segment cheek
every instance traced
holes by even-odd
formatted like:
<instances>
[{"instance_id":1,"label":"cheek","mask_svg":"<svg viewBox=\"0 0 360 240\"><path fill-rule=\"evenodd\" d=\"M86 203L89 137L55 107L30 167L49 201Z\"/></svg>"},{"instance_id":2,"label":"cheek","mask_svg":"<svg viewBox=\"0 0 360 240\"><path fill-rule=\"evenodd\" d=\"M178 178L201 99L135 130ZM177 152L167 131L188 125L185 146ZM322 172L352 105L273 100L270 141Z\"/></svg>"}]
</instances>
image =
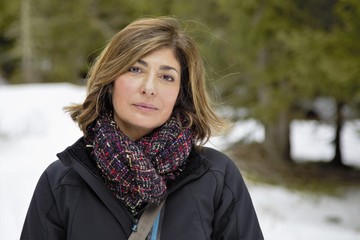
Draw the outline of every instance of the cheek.
<instances>
[{"instance_id":1,"label":"cheek","mask_svg":"<svg viewBox=\"0 0 360 240\"><path fill-rule=\"evenodd\" d=\"M131 84L128 84L128 81L125 81L121 79L117 79L114 84L113 97L112 96L113 103L120 102L121 102L122 99L127 99L128 95L133 91L133 88Z\"/></svg>"},{"instance_id":2,"label":"cheek","mask_svg":"<svg viewBox=\"0 0 360 240\"><path fill-rule=\"evenodd\" d=\"M125 79L119 78L115 81L114 86L114 92L120 93L124 93L125 91L125 94L130 87L128 83L127 85L127 81L123 80Z\"/></svg>"},{"instance_id":3,"label":"cheek","mask_svg":"<svg viewBox=\"0 0 360 240\"><path fill-rule=\"evenodd\" d=\"M173 107L175 106L176 102L177 99L179 94L179 90L177 89L170 89L172 90L167 90L165 94L164 93L165 98L164 96L164 101L166 101L167 106L174 108Z\"/></svg>"}]
</instances>

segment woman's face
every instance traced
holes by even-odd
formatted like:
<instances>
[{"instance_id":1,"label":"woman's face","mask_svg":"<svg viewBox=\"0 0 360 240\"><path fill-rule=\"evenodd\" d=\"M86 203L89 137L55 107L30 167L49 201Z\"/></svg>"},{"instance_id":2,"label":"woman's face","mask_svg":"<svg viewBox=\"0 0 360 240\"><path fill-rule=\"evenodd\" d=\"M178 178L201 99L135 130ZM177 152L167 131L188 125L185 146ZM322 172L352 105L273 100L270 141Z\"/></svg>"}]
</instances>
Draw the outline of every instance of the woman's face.
<instances>
[{"instance_id":1,"label":"woman's face","mask_svg":"<svg viewBox=\"0 0 360 240\"><path fill-rule=\"evenodd\" d=\"M181 79L180 70L180 64L175 56L174 51L170 48L164 47L151 52L140 59L125 73L119 76L115 81L112 99L114 108L114 119L121 131L132 139L138 139L151 132L156 128L164 124L169 118L172 112L180 90Z\"/></svg>"}]
</instances>

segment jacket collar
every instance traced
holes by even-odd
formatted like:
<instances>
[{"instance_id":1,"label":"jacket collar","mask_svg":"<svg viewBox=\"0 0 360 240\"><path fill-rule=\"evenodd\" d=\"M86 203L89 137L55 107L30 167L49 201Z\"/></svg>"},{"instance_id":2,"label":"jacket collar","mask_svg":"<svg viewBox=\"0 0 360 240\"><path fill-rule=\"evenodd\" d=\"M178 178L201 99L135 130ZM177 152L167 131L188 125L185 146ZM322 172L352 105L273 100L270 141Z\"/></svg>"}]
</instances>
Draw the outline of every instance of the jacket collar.
<instances>
[{"instance_id":1,"label":"jacket collar","mask_svg":"<svg viewBox=\"0 0 360 240\"><path fill-rule=\"evenodd\" d=\"M65 165L73 168L90 187L101 200L104 204L116 218L126 235L129 236L131 233L131 227L134 221L134 220L130 213L120 204L116 200L108 190L104 184L102 180L96 172L91 170L93 168L97 168L91 163L91 159L88 151L85 146L84 139L80 138L76 143L57 155L60 161Z\"/></svg>"},{"instance_id":2,"label":"jacket collar","mask_svg":"<svg viewBox=\"0 0 360 240\"><path fill-rule=\"evenodd\" d=\"M203 155L199 153L199 151L195 146L191 152L188 158L187 164L181 175L174 181L172 182L168 182L167 185L168 190L167 194L169 195L173 192L190 182L191 182L199 178L208 171L208 170L210 166L209 160L208 162Z\"/></svg>"},{"instance_id":3,"label":"jacket collar","mask_svg":"<svg viewBox=\"0 0 360 240\"><path fill-rule=\"evenodd\" d=\"M86 146L84 138L82 137L71 146L66 149L62 152L57 155L64 165L72 167L90 186L99 196L102 199L108 199L109 194L113 200L112 201L106 200L110 202L109 205L115 205L112 202L116 202L116 205L120 205L107 189L103 182L103 180L97 167L95 163L91 158L90 151ZM199 153L199 150L195 147L191 152L186 166L182 174L174 181L168 183L168 190L167 194L169 195L186 184L199 178L208 171L209 167L209 163L203 155Z\"/></svg>"}]
</instances>

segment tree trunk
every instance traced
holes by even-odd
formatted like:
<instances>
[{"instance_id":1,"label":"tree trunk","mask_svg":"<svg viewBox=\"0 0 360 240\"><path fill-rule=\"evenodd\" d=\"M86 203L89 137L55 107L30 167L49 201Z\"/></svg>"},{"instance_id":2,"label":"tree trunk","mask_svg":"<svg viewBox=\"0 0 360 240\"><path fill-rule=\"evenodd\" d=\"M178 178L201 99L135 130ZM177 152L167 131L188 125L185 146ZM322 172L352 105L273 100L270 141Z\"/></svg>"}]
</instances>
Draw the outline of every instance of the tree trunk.
<instances>
[{"instance_id":1,"label":"tree trunk","mask_svg":"<svg viewBox=\"0 0 360 240\"><path fill-rule=\"evenodd\" d=\"M22 0L21 3L21 57L21 61L22 81L29 83L36 80L35 75L33 63L34 58L33 55L33 46L31 32L31 0Z\"/></svg>"},{"instance_id":2,"label":"tree trunk","mask_svg":"<svg viewBox=\"0 0 360 240\"><path fill-rule=\"evenodd\" d=\"M267 152L270 154L271 158L278 160L292 161L291 153L290 130L290 122L289 117L287 112L283 112L279 114L277 121L274 122L265 126L265 135L264 146Z\"/></svg>"},{"instance_id":3,"label":"tree trunk","mask_svg":"<svg viewBox=\"0 0 360 240\"><path fill-rule=\"evenodd\" d=\"M341 135L344 122L342 111L345 104L342 102L337 102L336 105L335 127L335 135L334 144L335 152L333 160L332 159L331 163L337 166L344 166L344 165L342 161L341 140Z\"/></svg>"}]
</instances>

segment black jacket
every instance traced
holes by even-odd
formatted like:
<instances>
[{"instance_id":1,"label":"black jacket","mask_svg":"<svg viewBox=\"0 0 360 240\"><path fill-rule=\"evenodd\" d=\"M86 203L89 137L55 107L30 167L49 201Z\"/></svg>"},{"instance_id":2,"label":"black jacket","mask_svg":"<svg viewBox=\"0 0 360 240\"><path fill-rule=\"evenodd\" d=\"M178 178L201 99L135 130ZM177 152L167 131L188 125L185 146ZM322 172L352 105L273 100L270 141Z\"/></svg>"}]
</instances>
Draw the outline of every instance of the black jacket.
<instances>
[{"instance_id":1,"label":"black jacket","mask_svg":"<svg viewBox=\"0 0 360 240\"><path fill-rule=\"evenodd\" d=\"M73 145L58 155L60 161L56 161L49 166L42 175L35 190L24 224L21 239L42 240L58 240L62 239L83 240L118 240L127 239L131 232L131 228L134 220L131 215L107 189L97 171L82 138ZM223 154L211 148L203 148L201 151L193 150L190 155L190 160L184 175L176 182L171 183L168 187L168 197L165 205L161 227L161 239L170 240L234 239L258 240L263 239L262 234L252 202L244 182L237 168L230 159Z\"/></svg>"}]
</instances>

